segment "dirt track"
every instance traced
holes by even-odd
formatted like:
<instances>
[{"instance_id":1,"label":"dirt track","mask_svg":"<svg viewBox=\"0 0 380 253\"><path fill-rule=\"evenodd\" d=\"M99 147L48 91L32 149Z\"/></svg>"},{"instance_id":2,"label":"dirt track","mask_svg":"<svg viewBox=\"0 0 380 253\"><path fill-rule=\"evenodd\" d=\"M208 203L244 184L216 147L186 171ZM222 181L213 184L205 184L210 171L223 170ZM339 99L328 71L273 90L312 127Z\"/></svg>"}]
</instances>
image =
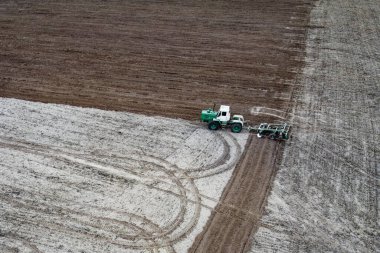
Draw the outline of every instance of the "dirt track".
<instances>
[{"instance_id":1,"label":"dirt track","mask_svg":"<svg viewBox=\"0 0 380 253\"><path fill-rule=\"evenodd\" d=\"M250 249L250 244L249 239L252 233L256 231L258 227L258 223L265 204L266 198L269 192L272 179L275 174L276 160L279 156L281 149L281 144L267 139L259 139L255 136L251 135L247 143L247 147L239 163L235 169L232 179L226 187L222 197L203 233L198 236L189 252L244 252Z\"/></svg>"},{"instance_id":2,"label":"dirt track","mask_svg":"<svg viewBox=\"0 0 380 253\"><path fill-rule=\"evenodd\" d=\"M305 32L308 25L308 16L313 0L280 1L247 1L243 3L227 1L208 2L200 1L180 1L176 3L119 2L86 1L82 0L63 4L50 1L22 1L17 4L4 0L0 5L0 24L2 32L0 36L0 96L107 109L183 118L193 120L198 119L201 108L223 103L230 104L235 112L241 113L253 122L264 120L283 120L292 104L292 95L296 85L293 81L303 64ZM265 152L277 155L278 144L254 139L247 148L248 155L244 157L234 179L226 189L221 203L217 209L213 220L202 238L197 241L193 248L199 252L206 248L218 250L235 248L244 250L247 239L261 214L263 205L275 168L276 157L269 155L254 160L255 155ZM225 243L220 242L219 225L230 232L224 236ZM235 216L224 225L219 221L230 215ZM257 110L265 113L256 115ZM231 233L240 236L230 237Z\"/></svg>"}]
</instances>

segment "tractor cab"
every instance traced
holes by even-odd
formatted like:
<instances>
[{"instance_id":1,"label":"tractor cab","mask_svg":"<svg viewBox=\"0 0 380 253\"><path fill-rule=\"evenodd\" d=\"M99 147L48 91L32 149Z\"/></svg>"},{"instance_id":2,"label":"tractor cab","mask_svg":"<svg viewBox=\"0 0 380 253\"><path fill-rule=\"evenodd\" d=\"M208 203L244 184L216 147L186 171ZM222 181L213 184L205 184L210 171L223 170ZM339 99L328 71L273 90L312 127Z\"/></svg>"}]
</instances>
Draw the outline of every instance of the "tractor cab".
<instances>
[{"instance_id":1,"label":"tractor cab","mask_svg":"<svg viewBox=\"0 0 380 253\"><path fill-rule=\"evenodd\" d=\"M219 110L216 116L216 120L218 120L222 125L226 125L228 121L229 121L231 116L230 113L230 106L222 105L221 105Z\"/></svg>"}]
</instances>

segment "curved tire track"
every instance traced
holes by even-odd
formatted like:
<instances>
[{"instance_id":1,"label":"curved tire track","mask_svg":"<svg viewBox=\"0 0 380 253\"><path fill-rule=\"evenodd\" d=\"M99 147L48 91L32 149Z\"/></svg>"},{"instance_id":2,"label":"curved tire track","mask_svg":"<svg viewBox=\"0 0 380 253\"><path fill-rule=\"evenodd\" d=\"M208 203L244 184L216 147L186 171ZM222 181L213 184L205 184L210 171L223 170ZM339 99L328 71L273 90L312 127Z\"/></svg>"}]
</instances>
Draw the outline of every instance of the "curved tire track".
<instances>
[{"instance_id":1,"label":"curved tire track","mask_svg":"<svg viewBox=\"0 0 380 253\"><path fill-rule=\"evenodd\" d=\"M6 148L13 149L28 153L32 153L42 157L46 157L76 164L80 164L93 173L97 170L103 170L103 177L110 177L122 180L123 178L132 179L150 188L174 195L179 198L181 205L180 211L169 223L162 227L156 224L144 217L125 212L120 212L131 220L140 220L140 222L127 222L129 221L94 216L83 212L79 212L69 209L65 210L58 206L59 213L66 213L65 218L82 225L99 231L110 229L117 226L128 227L127 232L118 233L118 237L123 239L123 241L117 241L101 236L97 233L88 236L103 240L130 248L142 248L154 250L158 248L166 248L169 252L173 251L172 245L188 235L193 229L198 222L202 206L209 207L202 204L202 197L194 183L194 179L208 176L220 173L234 166L241 151L241 147L234 138L229 133L224 137L218 133L217 136L222 139L224 151L220 157L204 171L204 167L189 171L184 171L163 159L149 155L141 154L133 154L129 157L117 156L111 158L123 161L139 161L150 165L150 171L140 171L134 168L128 168L128 174L124 168L117 166L110 166L101 161L90 161L92 156L69 153L50 147L2 137L1 145ZM80 231L70 231L70 228L62 228L62 223L44 221L40 221L48 227L52 226L61 231L70 233L74 232L83 233ZM152 180L156 183L167 184L171 187L176 186L176 192L163 189L152 184ZM3 200L12 203L17 206L23 205L15 200L8 199L1 196ZM186 221L186 226L183 223L188 212L191 212L191 219ZM154 176L157 172L164 173L165 177ZM36 212L44 212L44 210L34 207ZM92 210L99 210L98 206L92 206ZM231 147L234 151L235 155L230 155ZM51 213L55 206L50 206L49 212ZM132 228L136 233L128 234ZM148 224L148 227L141 226L142 223ZM228 156L227 162L223 163L226 156ZM102 158L98 154L96 158Z\"/></svg>"}]
</instances>

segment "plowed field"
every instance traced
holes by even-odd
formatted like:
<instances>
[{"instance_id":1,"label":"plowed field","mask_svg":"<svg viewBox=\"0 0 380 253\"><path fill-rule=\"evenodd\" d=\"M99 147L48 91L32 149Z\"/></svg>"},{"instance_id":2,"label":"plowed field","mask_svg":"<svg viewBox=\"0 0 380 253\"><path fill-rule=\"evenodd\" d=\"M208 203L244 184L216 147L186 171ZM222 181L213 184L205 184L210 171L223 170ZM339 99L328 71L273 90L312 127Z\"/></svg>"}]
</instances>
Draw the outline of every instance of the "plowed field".
<instances>
[{"instance_id":1,"label":"plowed field","mask_svg":"<svg viewBox=\"0 0 380 253\"><path fill-rule=\"evenodd\" d=\"M163 2L141 1L99 1L95 0L61 1L5 1L0 2L0 96L52 103L58 103L187 119L197 121L201 107L212 107L213 103L230 105L235 113L242 114L252 122L285 120L293 103L293 95L297 85L295 79L303 67L306 33L313 0L294 0L272 1L259 0L245 1L177 1ZM276 168L275 164L281 156L282 144L261 140L251 139L245 153L204 231L191 249L200 252L211 250L215 252L240 252L247 249L250 235L257 227ZM150 233L161 233L159 224L151 223L148 232L134 228L151 250L167 247L167 251L176 250L166 243L169 237L161 237L163 242L145 238ZM227 233L223 235L219 232L226 227Z\"/></svg>"},{"instance_id":2,"label":"plowed field","mask_svg":"<svg viewBox=\"0 0 380 253\"><path fill-rule=\"evenodd\" d=\"M294 84L292 80L302 64L305 33L311 1L302 0L290 1L194 1L162 2L140 1L41 1L0 1L0 68L1 72L0 95L38 101L70 104L75 105L191 119L197 119L201 108L223 103L230 104L234 111L249 116L253 106L264 106L278 108L287 108Z\"/></svg>"},{"instance_id":3,"label":"plowed field","mask_svg":"<svg viewBox=\"0 0 380 253\"><path fill-rule=\"evenodd\" d=\"M280 145L268 139L259 139L251 134L251 138L248 140L246 152L235 169L233 178L227 186L221 201L214 211L214 215L204 231L203 234L199 235L189 252L244 252L250 249L250 235L256 231L258 227L258 222L264 209L266 202L266 197L269 192L272 180L275 174L276 160L282 150Z\"/></svg>"}]
</instances>

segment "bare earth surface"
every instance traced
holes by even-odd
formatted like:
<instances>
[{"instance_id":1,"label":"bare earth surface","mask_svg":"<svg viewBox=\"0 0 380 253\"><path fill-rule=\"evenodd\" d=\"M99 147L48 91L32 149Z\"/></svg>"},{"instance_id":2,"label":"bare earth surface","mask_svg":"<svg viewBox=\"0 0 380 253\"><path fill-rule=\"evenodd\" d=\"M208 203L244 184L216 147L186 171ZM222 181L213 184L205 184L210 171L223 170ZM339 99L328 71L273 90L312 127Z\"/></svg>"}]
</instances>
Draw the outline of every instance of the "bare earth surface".
<instances>
[{"instance_id":1,"label":"bare earth surface","mask_svg":"<svg viewBox=\"0 0 380 253\"><path fill-rule=\"evenodd\" d=\"M168 3L145 1L79 1L0 1L0 72L0 96L107 109L197 120L201 108L223 103L231 105L234 111L255 122L286 119L289 111L293 106L293 93L296 86L295 78L300 72L303 65L305 42L310 10L314 1L306 0L263 1L181 1ZM276 168L275 163L281 156L281 144L253 138L249 142L246 155L241 161L204 231L196 240L191 250L201 252L224 250L236 252L249 249L249 237L256 229ZM148 222L151 230L147 232L140 227L134 228L149 250L172 250L183 252L191 246L191 241L200 230L174 249L168 246L169 235L167 231L161 242L151 238L160 228L159 224ZM189 165L188 156L181 154L182 165ZM20 210L16 208L12 211L18 215ZM103 251L95 247L93 251ZM203 182L203 188L209 185ZM157 204L155 210L162 206Z\"/></svg>"},{"instance_id":2,"label":"bare earth surface","mask_svg":"<svg viewBox=\"0 0 380 253\"><path fill-rule=\"evenodd\" d=\"M252 107L257 106L286 110L293 90L293 79L303 64L305 32L312 0L294 0L272 1L265 0L243 1L172 1L168 2L136 1L95 1L86 0L54 1L5 1L0 2L0 97L13 97L37 101L60 103L189 119L197 119L201 108L212 106L214 102L218 104L230 104L234 111L249 117Z\"/></svg>"},{"instance_id":3,"label":"bare earth surface","mask_svg":"<svg viewBox=\"0 0 380 253\"><path fill-rule=\"evenodd\" d=\"M293 126L293 137L286 145L250 137L241 160L231 172L244 147L244 134L240 141L228 133L215 134L186 122L110 112L29 103L16 100L2 100L0 115L1 181L0 250L6 252L21 250L25 252L142 252L243 252L379 252L379 242L379 104L380 35L379 4L374 0L300 1L181 1L168 3L145 1L5 1L0 2L0 96L133 112L196 120L200 109L215 103L225 103L254 122L291 119ZM261 216L283 149L284 155L262 221ZM308 16L313 3L317 3L312 12L310 25Z\"/></svg>"},{"instance_id":4,"label":"bare earth surface","mask_svg":"<svg viewBox=\"0 0 380 253\"><path fill-rule=\"evenodd\" d=\"M259 139L255 136L251 135L246 148L245 153L234 171L233 179L229 183L220 202L214 211L214 217L210 220L202 234L198 236L195 242L189 252L244 252L250 249L250 235L256 231L258 227L258 223L266 203L266 197L270 190L271 183L275 175L276 161L277 157L281 154L281 145L268 139Z\"/></svg>"},{"instance_id":5,"label":"bare earth surface","mask_svg":"<svg viewBox=\"0 0 380 253\"><path fill-rule=\"evenodd\" d=\"M173 1L169 2L73 0L69 1L5 1L0 2L0 97L9 97L196 120L200 109L214 104L230 104L233 110L254 122L292 119L293 137L286 145L250 136L243 152L246 135L232 135L228 132L214 133L185 121L54 105L45 105L10 99L1 99L0 158L0 252L187 252L379 252L379 135L380 5L374 0L196 1ZM281 162L264 217L260 219L279 162Z\"/></svg>"},{"instance_id":6,"label":"bare earth surface","mask_svg":"<svg viewBox=\"0 0 380 253\"><path fill-rule=\"evenodd\" d=\"M316 27L309 31L307 46L307 65L300 79L303 89L295 94L297 104L294 109L293 120L293 138L286 146L283 160L276 178L266 211L262 221L262 226L254 237L252 252L380 252L379 213L379 179L380 108L379 104L380 92L380 6L378 1L350 0L331 1L325 0L319 2L311 14L311 27Z\"/></svg>"}]
</instances>

